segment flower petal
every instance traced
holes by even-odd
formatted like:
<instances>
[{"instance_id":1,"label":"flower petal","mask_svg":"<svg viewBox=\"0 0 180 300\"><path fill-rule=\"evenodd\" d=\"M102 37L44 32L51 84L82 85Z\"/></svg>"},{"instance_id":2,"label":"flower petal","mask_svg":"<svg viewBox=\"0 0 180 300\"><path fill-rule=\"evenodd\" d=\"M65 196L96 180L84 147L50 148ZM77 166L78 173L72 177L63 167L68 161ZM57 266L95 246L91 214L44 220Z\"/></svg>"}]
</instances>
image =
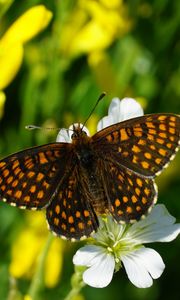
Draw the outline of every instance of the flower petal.
<instances>
[{"instance_id":1,"label":"flower petal","mask_svg":"<svg viewBox=\"0 0 180 300\"><path fill-rule=\"evenodd\" d=\"M156 278L160 277L165 267L165 266L161 257L155 250L148 248L142 248L132 253L122 256L121 258L127 273L129 280L137 287L142 288L146 288L151 286L153 282L152 278L156 279Z\"/></svg>"},{"instance_id":2,"label":"flower petal","mask_svg":"<svg viewBox=\"0 0 180 300\"><path fill-rule=\"evenodd\" d=\"M4 92L0 91L0 120L2 118L4 111L4 105L6 100L6 96L5 96Z\"/></svg>"},{"instance_id":3,"label":"flower petal","mask_svg":"<svg viewBox=\"0 0 180 300\"><path fill-rule=\"evenodd\" d=\"M98 256L100 252L101 255L103 248L101 246L89 245L88 245L79 249L76 253L73 258L73 263L76 265L87 266L91 266L95 263L97 263L99 259Z\"/></svg>"},{"instance_id":4,"label":"flower petal","mask_svg":"<svg viewBox=\"0 0 180 300\"><path fill-rule=\"evenodd\" d=\"M21 65L23 57L24 50L22 45L18 43L17 43L12 46L5 49L7 50L2 49L0 56L0 71L1 69L0 76L0 89L3 89L13 80L17 73Z\"/></svg>"},{"instance_id":5,"label":"flower petal","mask_svg":"<svg viewBox=\"0 0 180 300\"><path fill-rule=\"evenodd\" d=\"M52 17L52 13L48 10L46 9L44 5L38 5L33 7L28 10L14 22L2 38L1 42L5 44L5 45L9 45L13 44L17 42L21 43L25 43L26 42L32 38L45 28L49 23Z\"/></svg>"},{"instance_id":6,"label":"flower petal","mask_svg":"<svg viewBox=\"0 0 180 300\"><path fill-rule=\"evenodd\" d=\"M136 117L144 115L143 114L143 110L140 105L135 99L129 98L125 98L120 101L120 99L118 98L113 98L109 107L108 112L108 116L106 116L99 121L97 128L98 131L106 127L119 122Z\"/></svg>"},{"instance_id":7,"label":"flower petal","mask_svg":"<svg viewBox=\"0 0 180 300\"><path fill-rule=\"evenodd\" d=\"M69 131L67 129L63 128L59 131L59 132L56 139L56 142L58 142L71 143L71 139L69 135Z\"/></svg>"},{"instance_id":8,"label":"flower petal","mask_svg":"<svg viewBox=\"0 0 180 300\"><path fill-rule=\"evenodd\" d=\"M83 279L85 283L93 287L101 288L106 286L110 283L112 279L115 266L115 262L113 257L112 254L108 253L106 249L100 246L90 245L88 245L83 247L77 251L73 258L73 263L76 265L86 266L89 267L83 274Z\"/></svg>"},{"instance_id":9,"label":"flower petal","mask_svg":"<svg viewBox=\"0 0 180 300\"><path fill-rule=\"evenodd\" d=\"M130 239L134 243L138 244L154 242L169 242L175 239L180 232L180 224L174 224L176 219L172 216L170 215L165 206L161 204L160 206L160 204L155 206L154 207L151 212L145 219L138 222L132 225L126 234L126 238Z\"/></svg>"},{"instance_id":10,"label":"flower petal","mask_svg":"<svg viewBox=\"0 0 180 300\"><path fill-rule=\"evenodd\" d=\"M115 262L113 257L112 254L101 253L98 257L98 261L91 267L86 270L83 274L83 279L85 283L93 287L100 288L106 287L111 281L113 276L115 266Z\"/></svg>"},{"instance_id":11,"label":"flower petal","mask_svg":"<svg viewBox=\"0 0 180 300\"><path fill-rule=\"evenodd\" d=\"M143 110L141 106L135 99L131 98L125 98L121 100L120 107L121 120L119 121L122 121L133 118L141 116L144 114Z\"/></svg>"},{"instance_id":12,"label":"flower petal","mask_svg":"<svg viewBox=\"0 0 180 300\"><path fill-rule=\"evenodd\" d=\"M64 244L62 240L60 239L53 239L50 245L48 253L45 261L44 272L44 280L45 284L48 288L52 288L56 286L58 281L59 281L61 272L62 270L63 256Z\"/></svg>"},{"instance_id":13,"label":"flower petal","mask_svg":"<svg viewBox=\"0 0 180 300\"><path fill-rule=\"evenodd\" d=\"M102 129L107 127L113 124L113 117L111 116L106 116L102 118L98 123L97 127L97 131L103 130Z\"/></svg>"}]
</instances>

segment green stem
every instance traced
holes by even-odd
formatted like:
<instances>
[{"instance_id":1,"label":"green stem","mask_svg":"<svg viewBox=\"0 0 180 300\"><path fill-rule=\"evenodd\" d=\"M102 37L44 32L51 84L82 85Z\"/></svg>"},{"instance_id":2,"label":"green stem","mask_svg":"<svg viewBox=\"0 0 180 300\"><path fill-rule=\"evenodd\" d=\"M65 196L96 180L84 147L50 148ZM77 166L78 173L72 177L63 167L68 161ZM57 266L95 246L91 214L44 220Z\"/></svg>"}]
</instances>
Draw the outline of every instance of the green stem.
<instances>
[{"instance_id":1,"label":"green stem","mask_svg":"<svg viewBox=\"0 0 180 300\"><path fill-rule=\"evenodd\" d=\"M40 255L36 272L32 280L29 290L28 295L34 300L38 300L38 295L43 285L44 279L44 266L45 260L47 256L49 249L54 237L53 236L50 232L46 242L46 243L41 254Z\"/></svg>"},{"instance_id":2,"label":"green stem","mask_svg":"<svg viewBox=\"0 0 180 300\"><path fill-rule=\"evenodd\" d=\"M76 295L78 295L81 290L85 285L84 281L83 283L82 275L84 271L84 268L83 268L79 266L80 267L75 267L75 272L72 276L71 281L72 288L65 298L63 299L66 300L73 300Z\"/></svg>"},{"instance_id":3,"label":"green stem","mask_svg":"<svg viewBox=\"0 0 180 300\"><path fill-rule=\"evenodd\" d=\"M64 299L65 300L73 300L73 296L74 297L79 294L80 291L84 285L81 285L83 286L79 286L78 288L73 287L75 288L72 288L72 289Z\"/></svg>"}]
</instances>

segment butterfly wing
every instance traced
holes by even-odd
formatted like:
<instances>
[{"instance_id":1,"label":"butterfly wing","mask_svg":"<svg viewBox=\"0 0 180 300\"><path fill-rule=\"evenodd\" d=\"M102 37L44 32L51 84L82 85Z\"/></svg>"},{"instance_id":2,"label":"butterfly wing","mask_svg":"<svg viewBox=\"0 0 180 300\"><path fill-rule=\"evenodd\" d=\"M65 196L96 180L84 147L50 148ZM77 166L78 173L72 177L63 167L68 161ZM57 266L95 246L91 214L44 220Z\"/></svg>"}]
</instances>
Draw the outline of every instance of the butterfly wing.
<instances>
[{"instance_id":1,"label":"butterfly wing","mask_svg":"<svg viewBox=\"0 0 180 300\"><path fill-rule=\"evenodd\" d=\"M98 220L93 208L89 199L90 195L88 188L83 180L84 176L81 169L77 164L70 174L64 178L61 185L60 185L56 195L53 200L47 208L47 220L49 224L51 230L56 234L68 239L74 240L81 239L84 237L88 237L91 233L97 229L98 225Z\"/></svg>"},{"instance_id":2,"label":"butterfly wing","mask_svg":"<svg viewBox=\"0 0 180 300\"><path fill-rule=\"evenodd\" d=\"M40 209L48 205L55 191L57 186L61 181L64 175L65 170L69 170L71 166L68 167L68 163L72 158L71 144L63 143L53 143L24 150L9 156L0 161L0 199L13 205L23 208L36 209Z\"/></svg>"},{"instance_id":3,"label":"butterfly wing","mask_svg":"<svg viewBox=\"0 0 180 300\"><path fill-rule=\"evenodd\" d=\"M119 166L114 162L107 162L101 161L100 176L101 176L106 196L108 200L109 206L109 212L112 214L116 221L121 222L129 223L140 219L144 215L146 215L157 199L157 189L153 179L143 177L138 175L131 171L126 168Z\"/></svg>"},{"instance_id":4,"label":"butterfly wing","mask_svg":"<svg viewBox=\"0 0 180 300\"><path fill-rule=\"evenodd\" d=\"M171 114L152 114L127 120L110 126L96 133L92 138L92 142L95 149L100 157L103 155L104 159L108 161L112 160L117 162L117 164L121 165L143 176L154 178L153 177L159 174L162 170L173 158L180 145L180 116Z\"/></svg>"}]
</instances>

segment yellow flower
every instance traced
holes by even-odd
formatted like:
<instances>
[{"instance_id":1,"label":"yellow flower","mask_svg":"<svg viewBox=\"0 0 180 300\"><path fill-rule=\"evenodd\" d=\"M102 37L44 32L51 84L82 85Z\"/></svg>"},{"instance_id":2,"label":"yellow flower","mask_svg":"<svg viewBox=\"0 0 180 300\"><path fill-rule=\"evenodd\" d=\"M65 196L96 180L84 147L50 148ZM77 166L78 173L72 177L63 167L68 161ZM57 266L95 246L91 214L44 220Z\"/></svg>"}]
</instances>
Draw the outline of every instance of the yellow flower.
<instances>
[{"instance_id":1,"label":"yellow flower","mask_svg":"<svg viewBox=\"0 0 180 300\"><path fill-rule=\"evenodd\" d=\"M106 0L101 0L99 1L107 7L110 8L117 8L121 5L122 5L123 0L110 0L112 1Z\"/></svg>"},{"instance_id":2,"label":"yellow flower","mask_svg":"<svg viewBox=\"0 0 180 300\"><path fill-rule=\"evenodd\" d=\"M4 111L4 104L6 99L5 95L1 90L0 93L0 120L2 116Z\"/></svg>"},{"instance_id":3,"label":"yellow flower","mask_svg":"<svg viewBox=\"0 0 180 300\"><path fill-rule=\"evenodd\" d=\"M126 18L125 8L123 5L121 0L114 0L109 2L106 0L93 1L91 0L79 0L77 5L72 13L69 18L69 19L62 29L60 43L61 43L60 48L64 55L76 56L84 53L88 54L94 51L98 51L106 48L111 45L114 40L120 36L124 35L130 28L131 24L127 17Z\"/></svg>"},{"instance_id":4,"label":"yellow flower","mask_svg":"<svg viewBox=\"0 0 180 300\"><path fill-rule=\"evenodd\" d=\"M24 277L30 279L35 274L38 264L40 256L46 243L49 232L48 233L47 227L44 216L43 212L35 212L35 216L33 212L26 212L27 220L26 227L20 234L12 246L11 257L11 262L9 268L10 273L13 277L18 278ZM44 263L44 281L47 287L52 287L56 285L59 279L61 273L63 257L64 243L61 238L54 238L51 243L48 252L47 256Z\"/></svg>"},{"instance_id":5,"label":"yellow flower","mask_svg":"<svg viewBox=\"0 0 180 300\"><path fill-rule=\"evenodd\" d=\"M25 295L24 298L24 300L33 300L29 295Z\"/></svg>"},{"instance_id":6,"label":"yellow flower","mask_svg":"<svg viewBox=\"0 0 180 300\"><path fill-rule=\"evenodd\" d=\"M59 238L54 238L48 253L45 264L45 278L44 278L46 286L51 288L55 286L56 285L58 281L60 276L60 272L62 268L63 257L62 253L63 247L63 241Z\"/></svg>"},{"instance_id":7,"label":"yellow flower","mask_svg":"<svg viewBox=\"0 0 180 300\"><path fill-rule=\"evenodd\" d=\"M23 57L23 45L19 43L17 43L11 47L5 48L5 46L3 50L3 47L0 41L0 71L1 69L0 76L0 89L4 89L13 79L18 71L21 65Z\"/></svg>"},{"instance_id":8,"label":"yellow flower","mask_svg":"<svg viewBox=\"0 0 180 300\"><path fill-rule=\"evenodd\" d=\"M27 11L13 23L3 36L0 41L0 90L4 89L13 79L17 73L21 65L23 57L23 47L24 43L25 43L31 39L46 27L49 23L52 17L52 13L48 10L42 5L38 5L33 7Z\"/></svg>"}]
</instances>

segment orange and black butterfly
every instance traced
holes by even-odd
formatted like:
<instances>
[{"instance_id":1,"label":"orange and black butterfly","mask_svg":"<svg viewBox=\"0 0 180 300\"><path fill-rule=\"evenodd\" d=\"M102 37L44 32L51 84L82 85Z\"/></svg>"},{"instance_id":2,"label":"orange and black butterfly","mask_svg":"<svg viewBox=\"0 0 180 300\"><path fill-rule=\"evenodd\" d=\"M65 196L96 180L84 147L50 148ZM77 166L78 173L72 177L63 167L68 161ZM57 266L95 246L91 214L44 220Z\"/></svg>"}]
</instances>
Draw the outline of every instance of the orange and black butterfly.
<instances>
[{"instance_id":1,"label":"orange and black butterfly","mask_svg":"<svg viewBox=\"0 0 180 300\"><path fill-rule=\"evenodd\" d=\"M99 225L97 216L103 214L111 214L116 221L128 223L139 219L147 213L156 201L157 197L157 190L154 179L168 164L174 157L180 145L180 116L167 113L147 115L127 120L110 126L98 132L91 137L87 136L84 130L79 126L75 126L72 135L72 143L53 143L24 150L6 157L0 161L0 199L12 205L28 209L39 209L46 208L47 219L50 229L56 234L68 239L74 240L89 236L92 232L97 230Z\"/></svg>"}]
</instances>

